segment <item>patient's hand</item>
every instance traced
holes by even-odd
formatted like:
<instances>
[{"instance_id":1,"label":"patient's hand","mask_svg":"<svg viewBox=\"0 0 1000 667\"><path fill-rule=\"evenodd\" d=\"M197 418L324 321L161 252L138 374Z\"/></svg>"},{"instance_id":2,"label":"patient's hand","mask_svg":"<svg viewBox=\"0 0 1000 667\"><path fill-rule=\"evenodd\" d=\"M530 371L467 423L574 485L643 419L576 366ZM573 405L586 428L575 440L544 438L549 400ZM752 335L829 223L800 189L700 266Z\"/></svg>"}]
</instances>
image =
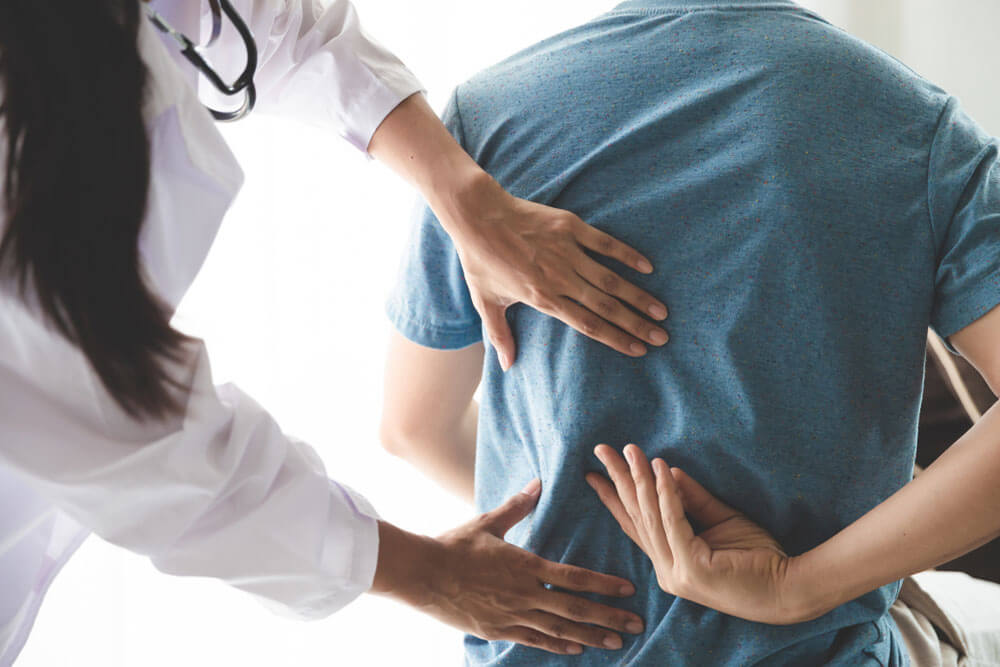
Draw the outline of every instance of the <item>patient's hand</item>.
<instances>
[{"instance_id":1,"label":"patient's hand","mask_svg":"<svg viewBox=\"0 0 1000 667\"><path fill-rule=\"evenodd\" d=\"M747 620L773 624L787 624L800 620L790 601L793 597L788 589L789 558L770 534L743 514L723 503L678 468L670 469L662 459L656 459L651 465L639 447L631 444L624 449L629 464L611 447L601 445L594 451L607 469L613 483L595 473L588 475L587 480L627 534L651 559L661 588L668 593ZM697 536L685 515L685 511L707 528Z\"/></svg>"},{"instance_id":2,"label":"patient's hand","mask_svg":"<svg viewBox=\"0 0 1000 667\"><path fill-rule=\"evenodd\" d=\"M619 632L639 633L644 629L641 619L634 614L547 587L619 597L634 594L634 585L623 579L543 559L503 540L504 534L532 511L541 488L537 481L496 510L489 512L435 540L413 536L380 521L380 552L373 592L390 595L452 626L486 640L506 640L560 654L580 654L584 645L605 649L620 649L623 644Z\"/></svg>"}]
</instances>

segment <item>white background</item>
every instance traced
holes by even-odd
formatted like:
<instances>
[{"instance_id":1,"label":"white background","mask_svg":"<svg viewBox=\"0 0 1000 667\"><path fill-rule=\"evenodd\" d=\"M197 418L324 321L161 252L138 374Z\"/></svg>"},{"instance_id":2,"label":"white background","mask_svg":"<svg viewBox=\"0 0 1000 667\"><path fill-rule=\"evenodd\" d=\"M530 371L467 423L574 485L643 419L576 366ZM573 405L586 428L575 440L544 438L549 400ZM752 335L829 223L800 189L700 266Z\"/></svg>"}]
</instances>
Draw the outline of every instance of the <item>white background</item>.
<instances>
[{"instance_id":1,"label":"white background","mask_svg":"<svg viewBox=\"0 0 1000 667\"><path fill-rule=\"evenodd\" d=\"M179 326L208 341L218 381L235 381L276 415L286 430L314 444L333 475L367 494L386 519L417 532L436 534L471 517L471 510L380 450L377 438L384 347L389 330L381 306L392 283L415 195L379 165L367 161L345 143L322 132L261 116L224 130L247 171L247 185L226 221L206 266L181 309ZM367 596L325 621L306 623L276 617L245 595L212 581L171 578L157 572L144 560L91 537L55 582L18 667L89 666L113 667L297 665L445 665L461 663L461 635L385 600ZM355 0L368 31L394 50L421 78L439 110L453 86L474 72L546 36L612 8L615 0ZM814 0L804 3L825 13L831 20L882 46L962 98L971 113L995 133L1000 133L1000 96L996 83L995 31L1000 24L1000 4L993 0Z\"/></svg>"}]
</instances>

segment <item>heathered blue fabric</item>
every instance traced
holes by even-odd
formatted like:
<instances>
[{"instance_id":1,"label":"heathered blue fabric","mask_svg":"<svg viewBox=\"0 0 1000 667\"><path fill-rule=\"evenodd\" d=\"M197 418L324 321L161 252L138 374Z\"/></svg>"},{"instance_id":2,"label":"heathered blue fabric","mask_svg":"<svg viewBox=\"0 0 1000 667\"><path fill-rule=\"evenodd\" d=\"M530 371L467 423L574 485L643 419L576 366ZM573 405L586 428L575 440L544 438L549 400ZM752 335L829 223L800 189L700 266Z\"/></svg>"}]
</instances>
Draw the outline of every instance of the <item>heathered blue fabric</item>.
<instances>
[{"instance_id":1,"label":"heathered blue fabric","mask_svg":"<svg viewBox=\"0 0 1000 667\"><path fill-rule=\"evenodd\" d=\"M996 145L949 96L886 55L788 2L638 0L526 50L460 85L446 112L446 124L475 159L515 195L567 209L647 253L657 268L651 277L614 267L669 305L671 343L641 359L629 359L524 306L509 311L521 356L511 372L503 375L491 351L485 361L476 467L476 506L491 509L538 475L544 492L534 515L513 530L509 539L545 557L616 574L636 582L639 593L620 604L644 616L648 630L616 652L587 649L582 657L559 657L507 643L466 639L468 663L515 665L901 665L908 659L888 612L899 583L885 586L808 623L782 627L746 622L667 595L658 588L648 559L630 542L584 482L584 474L601 468L591 453L595 443L635 444L685 469L717 495L773 532L790 553L799 554L824 541L911 480L928 324L949 336L1000 303L1000 171ZM402 334L426 346L451 350L481 340L483 334L452 245L431 213L422 207L389 313Z\"/></svg>"}]
</instances>

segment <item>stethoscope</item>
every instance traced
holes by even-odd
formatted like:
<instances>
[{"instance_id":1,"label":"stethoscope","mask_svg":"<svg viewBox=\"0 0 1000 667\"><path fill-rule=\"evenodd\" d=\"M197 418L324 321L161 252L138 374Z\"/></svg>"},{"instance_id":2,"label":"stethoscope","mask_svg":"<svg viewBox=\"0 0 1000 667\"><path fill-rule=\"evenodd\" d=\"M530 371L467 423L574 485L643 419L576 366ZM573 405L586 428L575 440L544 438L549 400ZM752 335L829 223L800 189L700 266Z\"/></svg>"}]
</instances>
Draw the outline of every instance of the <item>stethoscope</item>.
<instances>
[{"instance_id":1,"label":"stethoscope","mask_svg":"<svg viewBox=\"0 0 1000 667\"><path fill-rule=\"evenodd\" d=\"M246 24L228 0L208 0L212 15L212 33L203 48L211 47L219 37L222 27L222 14L225 13L243 40L247 53L246 68L233 84L226 84L219 75L198 52L198 46L186 36L175 29L144 0L143 6L149 19L162 32L172 37L181 47L181 54L202 73L217 90L227 96L236 96L242 94L244 98L241 106L233 111L219 111L211 108L207 109L217 121L236 121L246 116L254 107L256 100L254 77L256 71L258 53L252 34Z\"/></svg>"}]
</instances>

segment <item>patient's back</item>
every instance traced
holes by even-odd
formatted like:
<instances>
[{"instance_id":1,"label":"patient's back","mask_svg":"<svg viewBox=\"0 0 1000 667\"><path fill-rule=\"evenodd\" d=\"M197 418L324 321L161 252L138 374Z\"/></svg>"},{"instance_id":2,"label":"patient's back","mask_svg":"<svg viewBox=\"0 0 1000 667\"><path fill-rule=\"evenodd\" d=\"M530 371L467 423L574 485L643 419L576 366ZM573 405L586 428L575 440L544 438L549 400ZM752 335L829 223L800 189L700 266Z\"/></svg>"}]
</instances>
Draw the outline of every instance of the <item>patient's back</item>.
<instances>
[{"instance_id":1,"label":"patient's back","mask_svg":"<svg viewBox=\"0 0 1000 667\"><path fill-rule=\"evenodd\" d=\"M647 254L657 267L650 277L608 264L667 303L671 342L640 359L629 359L524 306L511 311L520 360L506 375L489 354L485 369L477 457L477 505L494 507L537 475L543 479L544 495L533 517L514 530L511 539L546 557L620 575L636 582L640 592L624 604L646 618L648 630L617 654L590 650L580 659L553 658L523 647L467 639L471 663L538 665L547 660L577 664L902 664L903 647L886 612L899 587L888 585L807 624L783 627L747 623L660 592L647 558L627 539L584 482L584 473L599 469L593 445L634 443L686 471L723 499L772 531L792 555L823 542L911 479L928 324L949 336L1000 301L996 223L953 218L966 199L1000 213L995 149L946 95L895 61L788 2L640 0L526 50L459 86L447 114L448 123L467 150L513 194L567 209ZM482 335L451 248L431 215L425 213L392 310L400 329L420 343L458 347ZM421 337L408 320L455 334L448 340Z\"/></svg>"}]
</instances>

